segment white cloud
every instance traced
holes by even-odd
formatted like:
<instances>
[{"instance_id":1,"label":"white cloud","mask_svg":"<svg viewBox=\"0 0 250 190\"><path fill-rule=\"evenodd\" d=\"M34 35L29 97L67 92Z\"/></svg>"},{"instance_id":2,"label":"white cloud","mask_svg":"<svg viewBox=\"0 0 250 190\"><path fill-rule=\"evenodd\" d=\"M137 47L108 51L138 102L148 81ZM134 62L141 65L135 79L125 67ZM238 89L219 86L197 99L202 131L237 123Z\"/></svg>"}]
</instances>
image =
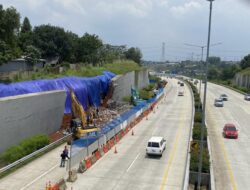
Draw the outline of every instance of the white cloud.
<instances>
[{"instance_id":1,"label":"white cloud","mask_svg":"<svg viewBox=\"0 0 250 190\"><path fill-rule=\"evenodd\" d=\"M14 6L20 13L23 19L26 15L30 20L33 26L50 23L50 24L62 27L75 33L81 36L86 32L97 34L105 43L118 44L126 44L129 46L137 46L141 47L145 58L159 60L161 56L161 46L162 42L166 42L166 55L169 55L169 59L177 57L188 57L192 52L200 54L200 49L195 49L185 50L186 46L182 47L184 43L192 43L200 45L206 44L208 22L209 2L205 0L106 0L41 0L37 1L33 0L0 0L4 7ZM228 54L223 50L234 49L241 49L243 55L250 50L250 45L248 41L250 28L249 21L250 13L248 4L244 3L250 0L216 0L213 4L211 43L216 42L223 42L220 53L222 57L241 56L235 52ZM178 46L180 48L170 49L170 44ZM144 51L143 47L158 47L155 49L151 48ZM216 51L210 51L216 55Z\"/></svg>"},{"instance_id":2,"label":"white cloud","mask_svg":"<svg viewBox=\"0 0 250 190\"><path fill-rule=\"evenodd\" d=\"M178 16L184 16L189 13L194 11L199 10L203 7L202 6L199 2L195 1L191 1L189 2L188 2L182 5L176 6L171 7L170 11L171 11L173 15Z\"/></svg>"}]
</instances>

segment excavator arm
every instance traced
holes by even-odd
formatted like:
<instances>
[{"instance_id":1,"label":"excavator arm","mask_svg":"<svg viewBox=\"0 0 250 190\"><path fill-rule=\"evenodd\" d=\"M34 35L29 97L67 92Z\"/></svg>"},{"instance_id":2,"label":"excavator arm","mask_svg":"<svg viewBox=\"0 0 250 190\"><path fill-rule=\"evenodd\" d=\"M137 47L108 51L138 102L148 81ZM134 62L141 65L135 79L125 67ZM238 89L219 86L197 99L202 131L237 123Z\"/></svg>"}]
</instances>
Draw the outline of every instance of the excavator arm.
<instances>
[{"instance_id":1,"label":"excavator arm","mask_svg":"<svg viewBox=\"0 0 250 190\"><path fill-rule=\"evenodd\" d=\"M76 138L80 138L84 136L84 135L88 133L93 132L99 131L99 128L93 127L95 128L87 128L87 124L86 119L87 117L86 112L85 112L83 107L79 102L73 90L70 91L72 103L72 114L74 118L79 118L81 122L81 127L76 127L76 129L74 131L74 135Z\"/></svg>"}]
</instances>

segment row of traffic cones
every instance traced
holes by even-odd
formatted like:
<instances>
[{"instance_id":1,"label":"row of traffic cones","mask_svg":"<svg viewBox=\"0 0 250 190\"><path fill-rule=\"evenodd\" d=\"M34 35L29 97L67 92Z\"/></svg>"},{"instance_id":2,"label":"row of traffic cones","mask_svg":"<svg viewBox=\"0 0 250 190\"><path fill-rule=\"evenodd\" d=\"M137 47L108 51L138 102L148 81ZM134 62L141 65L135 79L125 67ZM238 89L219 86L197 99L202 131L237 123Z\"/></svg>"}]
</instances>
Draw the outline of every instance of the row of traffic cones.
<instances>
[{"instance_id":1,"label":"row of traffic cones","mask_svg":"<svg viewBox=\"0 0 250 190\"><path fill-rule=\"evenodd\" d=\"M115 145L114 153L117 154L118 152L116 147ZM134 136L134 132L132 128L132 130L131 135Z\"/></svg>"},{"instance_id":2,"label":"row of traffic cones","mask_svg":"<svg viewBox=\"0 0 250 190\"><path fill-rule=\"evenodd\" d=\"M118 152L116 146L115 147L114 153L117 154ZM134 136L134 132L132 128L132 130L131 135ZM148 114L146 114L146 120L148 120ZM156 108L159 109L158 104L157 104ZM155 113L155 109L153 109L153 113Z\"/></svg>"}]
</instances>

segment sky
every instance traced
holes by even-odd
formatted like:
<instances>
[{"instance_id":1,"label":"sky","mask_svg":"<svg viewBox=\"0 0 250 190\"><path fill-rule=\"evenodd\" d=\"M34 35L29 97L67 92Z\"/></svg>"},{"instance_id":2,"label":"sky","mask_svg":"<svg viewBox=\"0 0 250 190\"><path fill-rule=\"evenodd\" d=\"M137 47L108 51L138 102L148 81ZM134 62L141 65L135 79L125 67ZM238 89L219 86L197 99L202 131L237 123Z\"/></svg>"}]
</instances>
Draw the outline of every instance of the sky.
<instances>
[{"instance_id":1,"label":"sky","mask_svg":"<svg viewBox=\"0 0 250 190\"><path fill-rule=\"evenodd\" d=\"M97 35L106 43L114 45L125 45L128 47L138 47L142 52L144 60L160 61L164 60L177 61L189 59L190 60L201 60L201 47L188 46L184 44L192 44L198 46L207 46L208 31L209 3L207 0L38 0L0 0L0 3L6 8L11 6L15 7L20 14L22 20L27 15L33 27L43 24L49 24L62 27L81 36L86 32ZM212 15L210 56L219 56L223 60L239 61L245 56L250 53L250 0L215 0L213 3ZM207 57L205 48L203 58ZM165 47L163 52L163 42Z\"/></svg>"}]
</instances>

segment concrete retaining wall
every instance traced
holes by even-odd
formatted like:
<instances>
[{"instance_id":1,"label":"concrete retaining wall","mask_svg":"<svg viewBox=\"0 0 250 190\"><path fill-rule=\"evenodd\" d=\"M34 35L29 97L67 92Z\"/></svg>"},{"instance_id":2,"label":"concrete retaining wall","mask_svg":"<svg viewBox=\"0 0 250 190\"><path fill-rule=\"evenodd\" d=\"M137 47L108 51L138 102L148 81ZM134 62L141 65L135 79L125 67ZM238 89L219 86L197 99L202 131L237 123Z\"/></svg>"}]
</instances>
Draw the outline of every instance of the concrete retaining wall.
<instances>
[{"instance_id":1,"label":"concrete retaining wall","mask_svg":"<svg viewBox=\"0 0 250 190\"><path fill-rule=\"evenodd\" d=\"M22 140L26 138L31 137L38 134L50 134L57 131L60 127L64 111L66 95L66 91L48 91L50 92L37 93L1 98L0 99L0 152L4 151L4 150L10 146L18 143Z\"/></svg>"},{"instance_id":2,"label":"concrete retaining wall","mask_svg":"<svg viewBox=\"0 0 250 190\"><path fill-rule=\"evenodd\" d=\"M234 82L235 85L245 87L250 88L250 75L243 75L239 73L237 73L235 77Z\"/></svg>"},{"instance_id":3,"label":"concrete retaining wall","mask_svg":"<svg viewBox=\"0 0 250 190\"><path fill-rule=\"evenodd\" d=\"M128 73L124 75L119 75L114 78L113 81L115 85L114 86L114 92L112 98L113 100L117 101L121 101L124 96L130 96L131 94L131 87L138 89L140 89L149 84L148 71L147 69L143 69L145 70L137 71L133 71Z\"/></svg>"},{"instance_id":4,"label":"concrete retaining wall","mask_svg":"<svg viewBox=\"0 0 250 190\"><path fill-rule=\"evenodd\" d=\"M149 84L148 71L149 70L145 69L140 71L135 71L135 87L138 89L144 88L143 87L148 85Z\"/></svg>"}]
</instances>

